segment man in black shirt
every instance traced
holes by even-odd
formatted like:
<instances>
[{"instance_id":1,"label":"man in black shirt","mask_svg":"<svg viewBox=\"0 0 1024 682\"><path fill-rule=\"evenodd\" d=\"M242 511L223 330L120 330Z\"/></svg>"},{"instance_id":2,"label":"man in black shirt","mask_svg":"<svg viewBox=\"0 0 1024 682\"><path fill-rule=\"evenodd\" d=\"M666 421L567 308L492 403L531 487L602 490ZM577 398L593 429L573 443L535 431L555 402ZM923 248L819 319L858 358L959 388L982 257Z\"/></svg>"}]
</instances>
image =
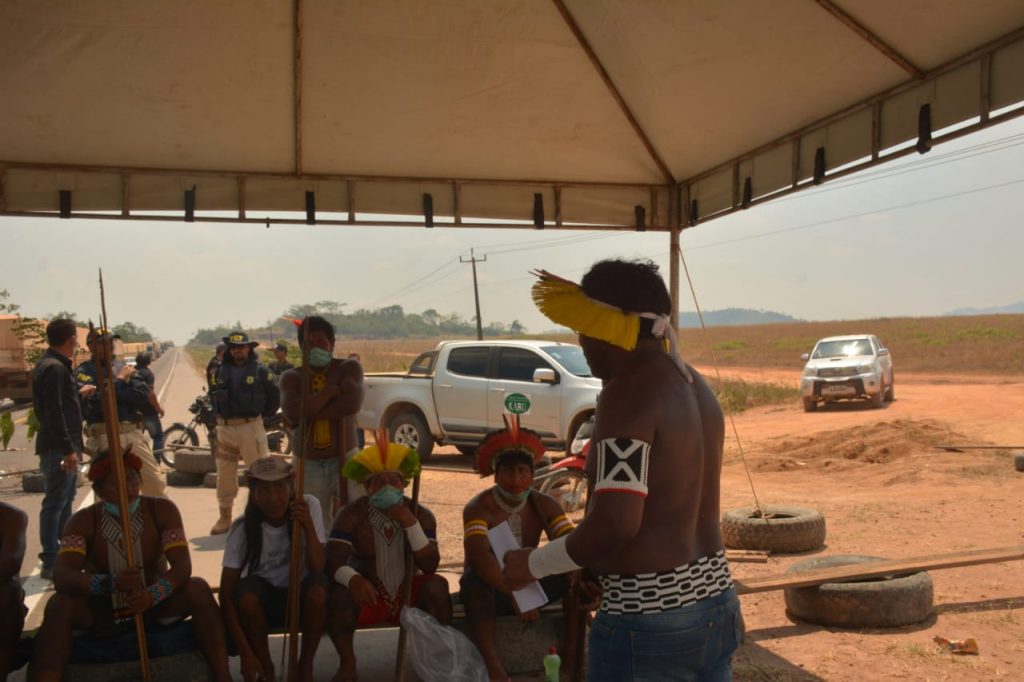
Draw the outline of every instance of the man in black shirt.
<instances>
[{"instance_id":1,"label":"man in black shirt","mask_svg":"<svg viewBox=\"0 0 1024 682\"><path fill-rule=\"evenodd\" d=\"M215 354L208 362L206 369L206 378L208 391L212 391L217 372L223 363L224 356L227 346L225 342L219 342L215 348Z\"/></svg>"},{"instance_id":2,"label":"man in black shirt","mask_svg":"<svg viewBox=\"0 0 1024 682\"><path fill-rule=\"evenodd\" d=\"M280 393L265 365L260 364L254 348L260 344L249 340L245 332L235 331L223 339L228 347L227 357L218 370L212 387L211 394L217 417L217 446L215 454L217 471L217 493L220 515L210 532L214 534L226 533L231 525L233 505L238 492L238 462L243 460L247 467L258 459L269 455L266 431L263 424L263 417L275 414L280 406Z\"/></svg>"},{"instance_id":3,"label":"man in black shirt","mask_svg":"<svg viewBox=\"0 0 1024 682\"><path fill-rule=\"evenodd\" d=\"M142 410L149 402L150 389L143 377L130 366L113 363L113 380L116 398L118 427L122 449L130 447L143 463L141 474L143 495L155 497L166 497L164 476L153 455L151 443L143 426ZM98 330L90 331L87 341L92 359L81 364L75 371L75 377L82 388L82 410L85 421L87 434L86 451L92 454L109 448L97 381L98 370L106 348Z\"/></svg>"},{"instance_id":4,"label":"man in black shirt","mask_svg":"<svg viewBox=\"0 0 1024 682\"><path fill-rule=\"evenodd\" d=\"M79 389L71 370L71 361L78 346L76 324L70 319L56 319L47 324L46 333L49 347L34 369L32 389L34 412L39 423L35 446L44 478L44 496L40 513L41 575L51 580L53 565L58 551L59 533L70 516L77 485L77 467L83 452L82 413L79 397Z\"/></svg>"},{"instance_id":5,"label":"man in black shirt","mask_svg":"<svg viewBox=\"0 0 1024 682\"><path fill-rule=\"evenodd\" d=\"M155 376L150 367L152 356L148 353L139 353L136 357L136 371L145 381L149 388L149 397L148 402L141 410L144 428L149 434L152 440L154 453L163 450L165 446L162 426L160 419L164 416L164 411L158 400L155 390Z\"/></svg>"},{"instance_id":6,"label":"man in black shirt","mask_svg":"<svg viewBox=\"0 0 1024 682\"><path fill-rule=\"evenodd\" d=\"M294 369L294 365L287 361L287 356L288 346L283 342L277 342L273 350L275 358L275 361L267 363L267 367L274 376L275 381L280 382L281 375L287 370Z\"/></svg>"}]
</instances>

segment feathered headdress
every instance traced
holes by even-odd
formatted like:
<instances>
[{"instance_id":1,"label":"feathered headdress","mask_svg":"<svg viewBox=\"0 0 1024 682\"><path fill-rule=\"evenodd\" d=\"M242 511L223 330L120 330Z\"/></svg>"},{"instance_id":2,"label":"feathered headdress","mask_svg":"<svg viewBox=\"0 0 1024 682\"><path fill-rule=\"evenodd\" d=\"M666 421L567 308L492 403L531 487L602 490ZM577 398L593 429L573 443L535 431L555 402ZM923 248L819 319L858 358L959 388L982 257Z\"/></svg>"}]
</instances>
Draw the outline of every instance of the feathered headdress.
<instances>
[{"instance_id":1,"label":"feathered headdress","mask_svg":"<svg viewBox=\"0 0 1024 682\"><path fill-rule=\"evenodd\" d=\"M344 467L342 473L347 478L361 485L368 476L387 471L399 472L406 483L419 474L421 469L418 453L408 446L389 442L387 429L379 429L374 434L375 444L367 446L353 457Z\"/></svg>"},{"instance_id":2,"label":"feathered headdress","mask_svg":"<svg viewBox=\"0 0 1024 682\"><path fill-rule=\"evenodd\" d=\"M539 434L532 430L520 427L518 415L502 415L506 425L505 429L494 431L486 435L477 448L476 457L476 467L482 477L490 475L495 471L499 458L512 453L524 453L531 456L534 464L540 461L546 451L545 447Z\"/></svg>"},{"instance_id":3,"label":"feathered headdress","mask_svg":"<svg viewBox=\"0 0 1024 682\"><path fill-rule=\"evenodd\" d=\"M600 340L628 351L635 350L639 334L641 318L653 320L652 335L663 340L665 348L687 380L692 383L692 376L681 359L676 335L667 315L647 312L629 312L590 297L585 293L580 285L543 270L531 272L540 279L532 286L532 297L539 310L554 322L574 330L586 336Z\"/></svg>"},{"instance_id":4,"label":"feathered headdress","mask_svg":"<svg viewBox=\"0 0 1024 682\"><path fill-rule=\"evenodd\" d=\"M90 465L87 478L91 481L96 482L102 480L111 472L113 457L109 455L95 458ZM140 457L132 452L131 445L123 452L124 462L126 467L141 471L143 463Z\"/></svg>"}]
</instances>

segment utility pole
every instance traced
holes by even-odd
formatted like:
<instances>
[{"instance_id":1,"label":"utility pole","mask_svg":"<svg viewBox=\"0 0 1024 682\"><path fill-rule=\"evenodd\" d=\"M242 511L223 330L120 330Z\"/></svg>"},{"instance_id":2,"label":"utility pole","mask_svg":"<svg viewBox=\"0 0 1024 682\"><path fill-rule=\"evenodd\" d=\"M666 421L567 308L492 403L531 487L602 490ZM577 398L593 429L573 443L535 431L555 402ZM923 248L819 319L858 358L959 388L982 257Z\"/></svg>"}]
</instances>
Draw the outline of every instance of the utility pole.
<instances>
[{"instance_id":1,"label":"utility pole","mask_svg":"<svg viewBox=\"0 0 1024 682\"><path fill-rule=\"evenodd\" d=\"M480 259L475 258L474 250L471 247L471 258L467 260L460 256L460 263L472 263L472 268L476 316L477 340L483 340L482 325L477 279L476 266L476 262L486 262L486 255Z\"/></svg>"}]
</instances>

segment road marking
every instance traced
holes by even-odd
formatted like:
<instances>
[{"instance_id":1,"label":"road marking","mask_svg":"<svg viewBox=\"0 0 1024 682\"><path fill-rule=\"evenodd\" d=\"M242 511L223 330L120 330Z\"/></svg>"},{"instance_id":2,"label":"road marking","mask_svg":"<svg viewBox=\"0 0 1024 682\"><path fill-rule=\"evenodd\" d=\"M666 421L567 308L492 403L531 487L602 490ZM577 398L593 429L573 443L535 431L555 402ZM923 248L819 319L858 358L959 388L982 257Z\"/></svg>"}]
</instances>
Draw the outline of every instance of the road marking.
<instances>
[{"instance_id":1,"label":"road marking","mask_svg":"<svg viewBox=\"0 0 1024 682\"><path fill-rule=\"evenodd\" d=\"M160 390L157 397L157 401L162 405L164 396L167 389L171 382L177 363L180 351L176 348L173 358L172 366L165 381Z\"/></svg>"}]
</instances>

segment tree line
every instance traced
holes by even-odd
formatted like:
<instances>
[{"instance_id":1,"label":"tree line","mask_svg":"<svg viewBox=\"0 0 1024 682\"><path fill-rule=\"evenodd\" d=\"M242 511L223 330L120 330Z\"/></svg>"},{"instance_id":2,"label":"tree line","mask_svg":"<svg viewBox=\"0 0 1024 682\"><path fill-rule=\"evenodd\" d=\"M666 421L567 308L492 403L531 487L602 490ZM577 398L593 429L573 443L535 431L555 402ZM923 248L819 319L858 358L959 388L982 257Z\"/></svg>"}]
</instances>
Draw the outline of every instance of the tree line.
<instances>
[{"instance_id":1,"label":"tree line","mask_svg":"<svg viewBox=\"0 0 1024 682\"><path fill-rule=\"evenodd\" d=\"M343 309L346 304L333 301L321 301L314 304L296 304L289 307L279 318L257 327L236 323L198 329L189 343L212 346L233 330L244 330L252 336L268 341L276 339L295 339L295 328L292 320L300 320L310 315L321 315L334 326L337 334L353 338L380 339L445 336L476 336L476 320L466 320L454 313L445 315L432 308L419 313L406 313L400 304L374 309L360 309L346 313ZM510 324L494 321L482 327L485 337L523 335L527 330L517 319Z\"/></svg>"}]
</instances>

